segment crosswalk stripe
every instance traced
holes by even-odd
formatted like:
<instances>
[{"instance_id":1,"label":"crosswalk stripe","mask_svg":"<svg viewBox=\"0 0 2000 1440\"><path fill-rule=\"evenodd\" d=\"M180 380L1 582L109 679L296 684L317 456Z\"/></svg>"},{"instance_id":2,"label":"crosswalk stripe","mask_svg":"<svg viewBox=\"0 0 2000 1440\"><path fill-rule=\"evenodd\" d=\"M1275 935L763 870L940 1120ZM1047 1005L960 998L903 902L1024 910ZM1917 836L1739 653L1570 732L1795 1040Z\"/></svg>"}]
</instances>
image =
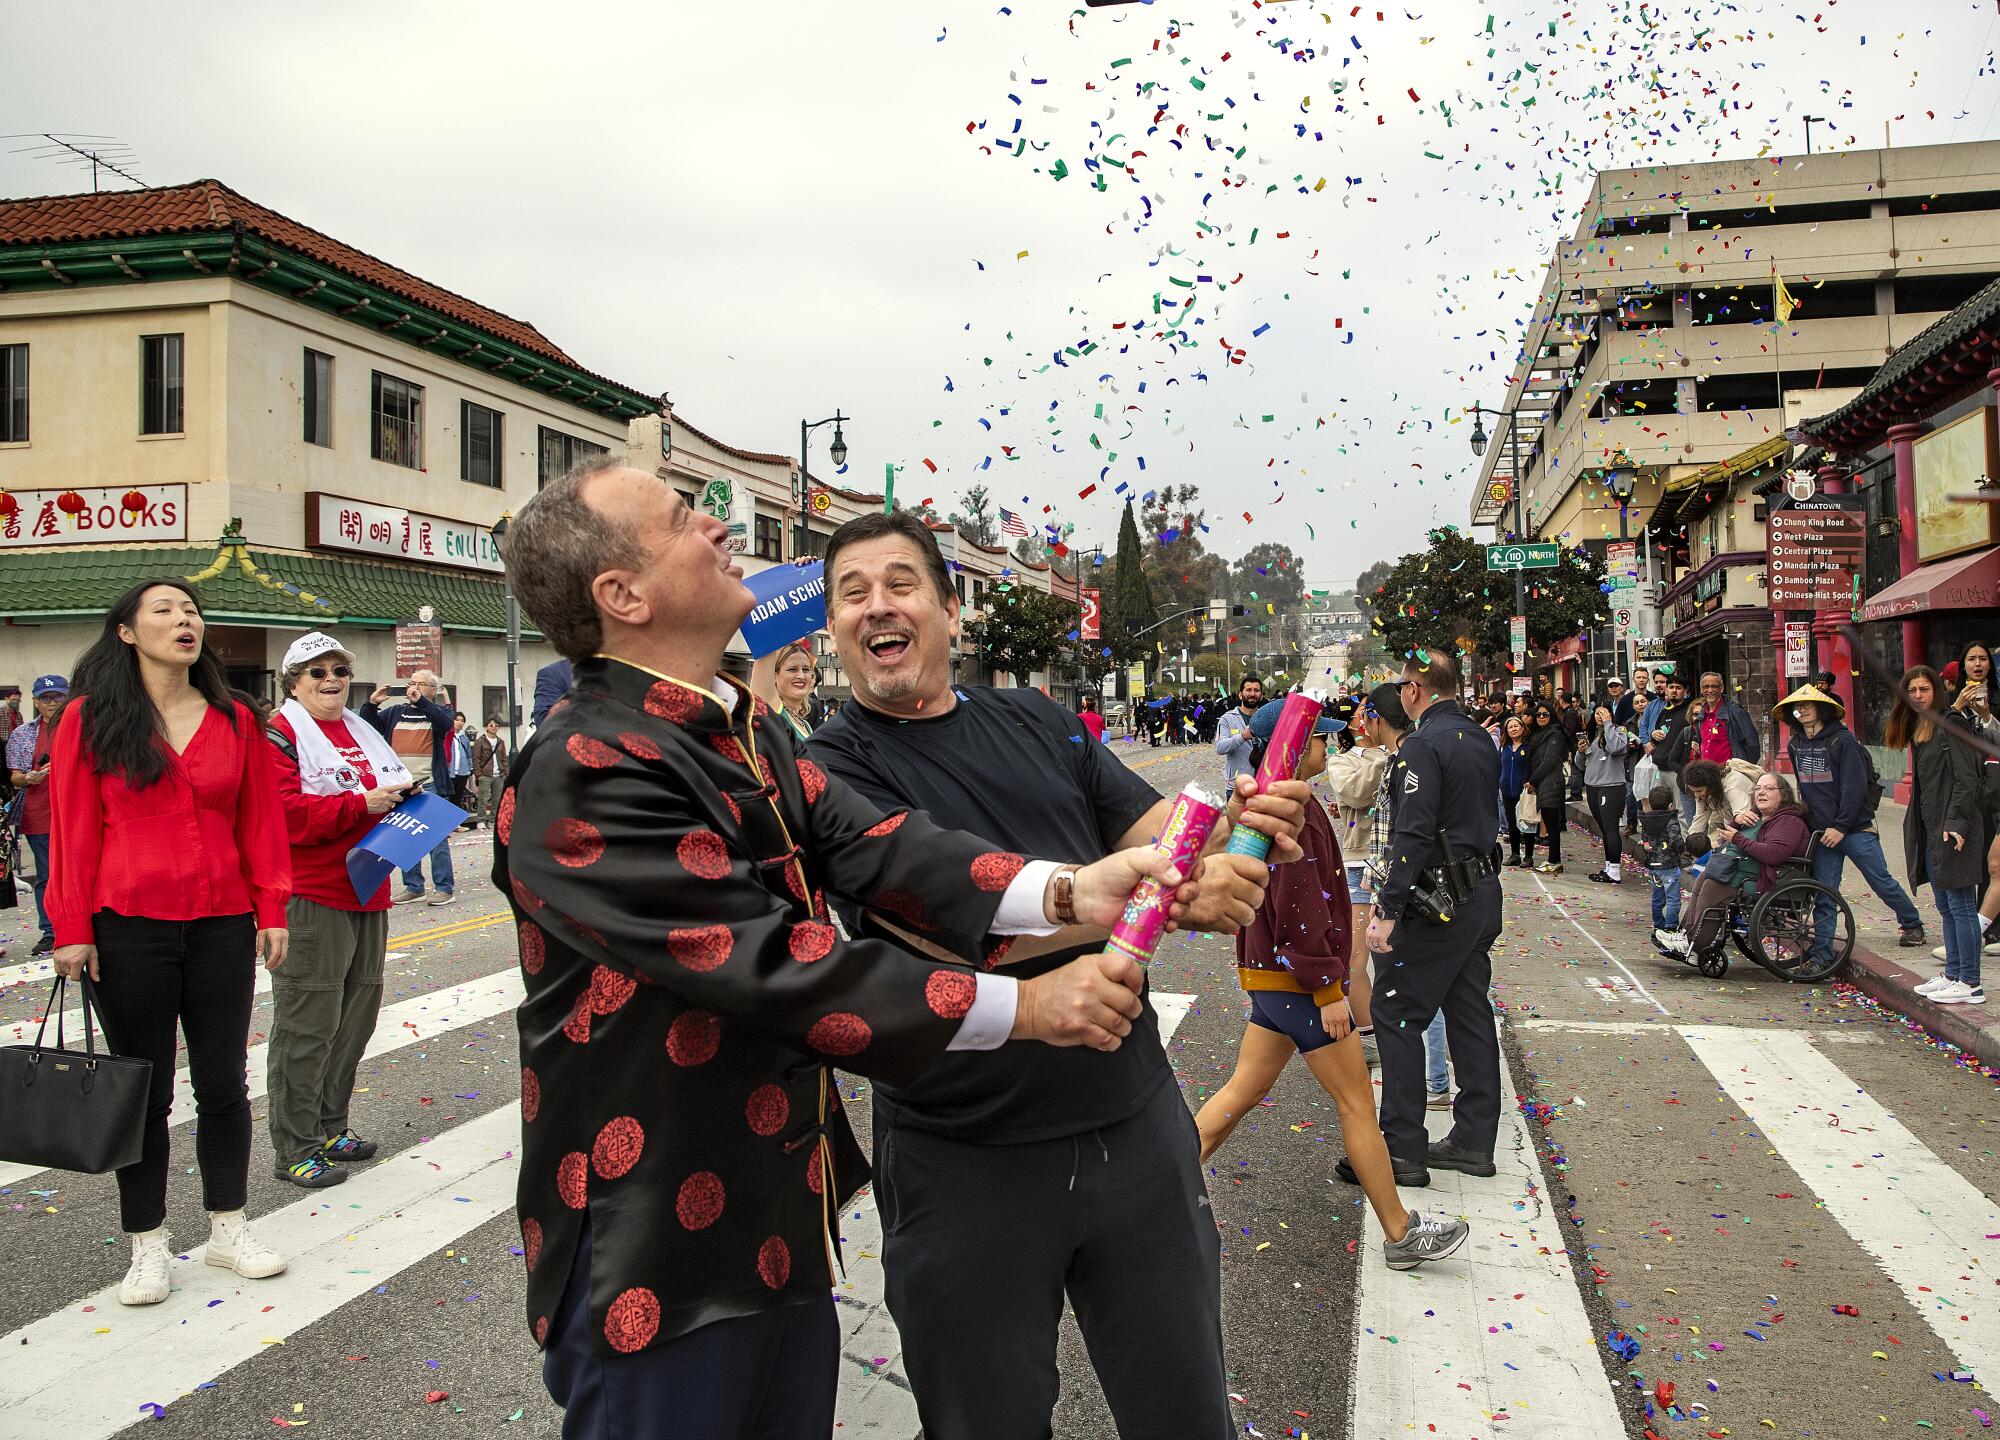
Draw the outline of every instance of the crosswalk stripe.
<instances>
[{"instance_id":1,"label":"crosswalk stripe","mask_svg":"<svg viewBox=\"0 0 2000 1440\"><path fill-rule=\"evenodd\" d=\"M519 1005L525 993L518 968L509 969L383 1007L365 1052L364 1059L430 1040L447 1031L479 1022ZM194 1098L186 1066L176 1072L172 1125L184 1125L195 1118ZM248 1094L253 1101L265 1096L268 1045L256 1045L248 1049ZM0 1165L0 1191L47 1172L39 1167L10 1163Z\"/></svg>"},{"instance_id":2,"label":"crosswalk stripe","mask_svg":"<svg viewBox=\"0 0 2000 1440\"><path fill-rule=\"evenodd\" d=\"M835 1289L843 1340L836 1416L843 1433L882 1437L886 1440L914 1440L920 1429L915 1401L901 1363L901 1339L886 1306L881 1224L871 1188L842 1213L840 1225L847 1279ZM1151 997L1163 1045L1170 1040L1198 998L1194 994L1152 992Z\"/></svg>"},{"instance_id":3,"label":"crosswalk stripe","mask_svg":"<svg viewBox=\"0 0 2000 1440\"><path fill-rule=\"evenodd\" d=\"M2000 1310L1973 1296L1976 1288L1964 1275L1989 1272L1998 1252L1990 1237L2000 1230L2000 1213L1976 1187L1939 1159L1911 1132L1798 1032L1690 1025L1678 1027L1692 1049L1738 1106L1845 1230L1895 1281L1910 1303L1968 1368L1984 1376L2000 1372Z\"/></svg>"},{"instance_id":4,"label":"crosswalk stripe","mask_svg":"<svg viewBox=\"0 0 2000 1440\"><path fill-rule=\"evenodd\" d=\"M41 1016L33 1015L14 1023L9 1039L32 1042L41 1029ZM71 1037L81 1034L81 1002L61 1012L62 1022ZM252 999L266 995L272 990L272 973L259 965L256 971ZM385 964L408 958L408 951L390 951L384 955ZM50 1032L46 1038L47 1043L54 1044L57 1017L52 1014L49 1018Z\"/></svg>"},{"instance_id":5,"label":"crosswalk stripe","mask_svg":"<svg viewBox=\"0 0 2000 1440\"><path fill-rule=\"evenodd\" d=\"M1421 1417L1440 1435L1486 1434L1503 1412L1540 1440L1597 1440L1625 1434L1624 1419L1597 1355L1594 1338L1525 1122L1516 1107L1504 1107L1495 1155L1498 1176L1478 1179L1434 1168L1431 1189L1415 1196L1421 1207L1464 1216L1473 1231L1455 1258L1409 1273L1392 1272L1384 1261L1381 1232L1371 1221L1361 1248L1353 1390L1348 1435L1357 1440L1404 1433L1409 1418ZM1444 1138L1453 1122L1448 1112L1426 1114L1433 1140ZM1518 1094L1502 1055L1502 1095Z\"/></svg>"},{"instance_id":6,"label":"crosswalk stripe","mask_svg":"<svg viewBox=\"0 0 2000 1440\"><path fill-rule=\"evenodd\" d=\"M252 1283L203 1262L204 1245L173 1266L175 1292L165 1303L145 1308L122 1307L114 1284L0 1339L0 1404L10 1433L62 1435L73 1440L98 1440L144 1418L142 1404L168 1404L331 1313L513 1204L520 1123L518 1103L510 1103L356 1175L328 1197L307 1198L255 1220L259 1237L291 1260L286 1275Z\"/></svg>"}]
</instances>

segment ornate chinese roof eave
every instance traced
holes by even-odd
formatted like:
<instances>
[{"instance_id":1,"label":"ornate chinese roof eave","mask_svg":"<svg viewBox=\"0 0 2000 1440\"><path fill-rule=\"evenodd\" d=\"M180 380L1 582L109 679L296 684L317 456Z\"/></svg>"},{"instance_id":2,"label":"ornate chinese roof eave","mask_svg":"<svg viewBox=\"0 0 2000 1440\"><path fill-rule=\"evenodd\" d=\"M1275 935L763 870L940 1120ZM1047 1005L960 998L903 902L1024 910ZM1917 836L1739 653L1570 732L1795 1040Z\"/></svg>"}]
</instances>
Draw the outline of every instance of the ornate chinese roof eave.
<instances>
[{"instance_id":1,"label":"ornate chinese roof eave","mask_svg":"<svg viewBox=\"0 0 2000 1440\"><path fill-rule=\"evenodd\" d=\"M1798 428L1831 452L1847 455L1864 453L1885 443L1888 428L1932 416L1988 386L1987 374L2000 364L2000 282L1995 280L1891 354L1855 398L1829 414L1804 421Z\"/></svg>"}]
</instances>

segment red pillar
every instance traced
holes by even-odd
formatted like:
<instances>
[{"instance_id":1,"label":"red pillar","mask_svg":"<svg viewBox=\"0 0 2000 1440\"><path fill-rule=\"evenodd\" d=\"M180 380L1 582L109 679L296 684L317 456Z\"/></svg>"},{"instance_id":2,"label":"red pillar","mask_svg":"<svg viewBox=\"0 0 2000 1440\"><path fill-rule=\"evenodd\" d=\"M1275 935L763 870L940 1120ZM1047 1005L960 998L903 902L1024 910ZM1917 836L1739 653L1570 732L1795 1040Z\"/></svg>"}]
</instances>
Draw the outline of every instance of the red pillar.
<instances>
[{"instance_id":1,"label":"red pillar","mask_svg":"<svg viewBox=\"0 0 2000 1440\"><path fill-rule=\"evenodd\" d=\"M1900 574L1907 576L1919 569L1916 505L1914 491L1914 441L1922 432L1922 425L1908 422L1889 427L1887 436L1893 448L1894 469L1899 530L1898 558ZM1913 616L1901 623L1905 669L1925 663L1926 652L1924 620ZM1907 769L1896 785L1894 794L1897 802L1907 806L1913 791L1913 778Z\"/></svg>"},{"instance_id":2,"label":"red pillar","mask_svg":"<svg viewBox=\"0 0 2000 1440\"><path fill-rule=\"evenodd\" d=\"M1859 734L1858 696L1855 681L1856 658L1845 629L1851 622L1851 612L1846 610L1821 611L1813 620L1819 668L1832 671L1835 678L1835 693L1846 711L1848 728ZM1817 472L1822 492L1829 495L1846 494L1850 488L1850 477L1837 465L1822 465Z\"/></svg>"}]
</instances>

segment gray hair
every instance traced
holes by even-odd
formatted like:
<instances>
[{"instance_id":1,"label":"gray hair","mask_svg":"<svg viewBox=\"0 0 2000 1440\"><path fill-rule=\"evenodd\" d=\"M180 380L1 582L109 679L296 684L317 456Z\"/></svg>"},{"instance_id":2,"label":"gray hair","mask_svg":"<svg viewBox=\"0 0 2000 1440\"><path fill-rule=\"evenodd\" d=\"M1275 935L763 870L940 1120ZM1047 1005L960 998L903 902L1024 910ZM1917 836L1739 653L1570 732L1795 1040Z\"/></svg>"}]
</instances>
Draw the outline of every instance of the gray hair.
<instances>
[{"instance_id":1,"label":"gray hair","mask_svg":"<svg viewBox=\"0 0 2000 1440\"><path fill-rule=\"evenodd\" d=\"M571 662L582 662L602 649L603 631L592 592L595 578L609 569L637 567L645 562L645 550L629 521L596 512L583 498L583 483L598 473L627 468L625 460L608 455L590 456L544 488L525 505L506 530L501 553L518 602L552 645Z\"/></svg>"}]
</instances>

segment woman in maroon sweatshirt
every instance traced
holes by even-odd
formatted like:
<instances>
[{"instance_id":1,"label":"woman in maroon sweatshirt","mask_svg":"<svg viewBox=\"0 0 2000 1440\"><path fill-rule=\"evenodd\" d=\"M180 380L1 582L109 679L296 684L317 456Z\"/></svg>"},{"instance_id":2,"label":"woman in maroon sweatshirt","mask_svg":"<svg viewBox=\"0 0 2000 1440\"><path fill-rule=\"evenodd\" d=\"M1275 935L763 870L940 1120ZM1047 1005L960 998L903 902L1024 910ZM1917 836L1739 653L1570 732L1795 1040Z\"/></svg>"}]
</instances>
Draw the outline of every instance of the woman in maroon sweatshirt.
<instances>
[{"instance_id":1,"label":"woman in maroon sweatshirt","mask_svg":"<svg viewBox=\"0 0 2000 1440\"><path fill-rule=\"evenodd\" d=\"M1252 1002L1235 1072L1195 1116L1205 1163L1246 1114L1264 1099L1293 1055L1299 1054L1336 1104L1351 1163L1383 1229L1388 1267L1401 1270L1452 1254L1470 1233L1464 1220L1425 1218L1403 1205L1378 1124L1369 1073L1344 990L1350 952L1351 910L1341 850L1322 804L1307 804L1300 862L1275 868L1259 914L1236 937L1239 980ZM1341 719L1323 716L1300 762L1298 778L1311 780L1327 768L1327 737L1345 727ZM1269 741L1284 701L1274 699L1250 720L1251 735Z\"/></svg>"}]
</instances>

